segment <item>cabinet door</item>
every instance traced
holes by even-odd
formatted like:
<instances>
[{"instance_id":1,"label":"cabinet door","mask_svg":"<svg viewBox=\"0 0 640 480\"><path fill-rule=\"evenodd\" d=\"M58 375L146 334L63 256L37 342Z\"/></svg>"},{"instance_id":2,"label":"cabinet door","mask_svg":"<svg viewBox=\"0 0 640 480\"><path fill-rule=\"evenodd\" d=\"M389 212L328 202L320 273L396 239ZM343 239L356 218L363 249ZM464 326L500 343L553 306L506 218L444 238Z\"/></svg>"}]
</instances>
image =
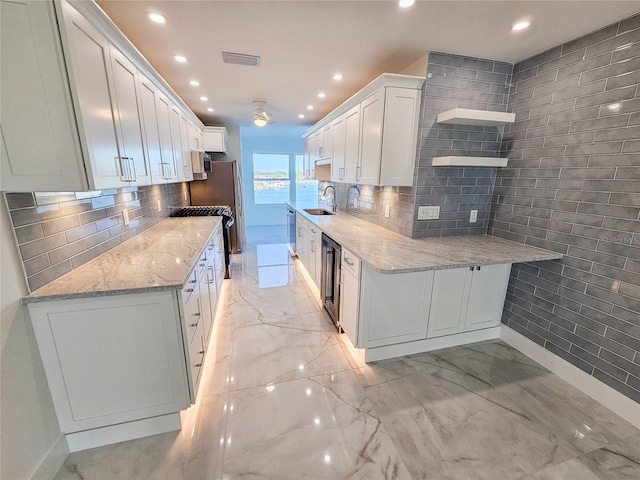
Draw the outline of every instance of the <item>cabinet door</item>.
<instances>
[{"instance_id":1,"label":"cabinet door","mask_svg":"<svg viewBox=\"0 0 640 480\"><path fill-rule=\"evenodd\" d=\"M321 152L320 153L322 158L326 158L331 159L333 151L333 134L332 125L330 124L323 127L322 132Z\"/></svg>"},{"instance_id":2,"label":"cabinet door","mask_svg":"<svg viewBox=\"0 0 640 480\"><path fill-rule=\"evenodd\" d=\"M343 177L343 181L352 183L356 181L356 172L358 165L360 150L360 104L351 109L344 115L345 127L345 155Z\"/></svg>"},{"instance_id":3,"label":"cabinet door","mask_svg":"<svg viewBox=\"0 0 640 480\"><path fill-rule=\"evenodd\" d=\"M1 160L0 191L79 191L87 189L87 182L65 67L53 2L22 1L2 1L0 20L0 42L2 65L0 72L0 154Z\"/></svg>"},{"instance_id":4,"label":"cabinet door","mask_svg":"<svg viewBox=\"0 0 640 480\"><path fill-rule=\"evenodd\" d=\"M204 150L208 152L216 152L227 153L227 138L226 129L223 127L213 127L209 128L206 128L204 132Z\"/></svg>"},{"instance_id":5,"label":"cabinet door","mask_svg":"<svg viewBox=\"0 0 640 480\"><path fill-rule=\"evenodd\" d=\"M464 331L469 287L472 272L468 267L435 271L428 325L428 338L460 333Z\"/></svg>"},{"instance_id":6,"label":"cabinet door","mask_svg":"<svg viewBox=\"0 0 640 480\"><path fill-rule=\"evenodd\" d=\"M380 180L380 168L382 148L382 139L383 129L385 89L381 89L361 103L361 129L360 158L356 178L357 182L370 185L378 185Z\"/></svg>"},{"instance_id":7,"label":"cabinet door","mask_svg":"<svg viewBox=\"0 0 640 480\"><path fill-rule=\"evenodd\" d=\"M64 433L79 431L177 412L188 407L185 352L175 291L33 303L28 307L60 426Z\"/></svg>"},{"instance_id":8,"label":"cabinet door","mask_svg":"<svg viewBox=\"0 0 640 480\"><path fill-rule=\"evenodd\" d=\"M72 7L66 1L62 6L64 14L64 30L71 59L67 66L71 72L72 91L77 95L76 102L80 109L75 112L79 118L78 125L89 160L85 165L88 170L91 187L97 189L120 187L130 185L121 161L116 132L116 119L112 102L113 90L110 85L112 74L108 40Z\"/></svg>"},{"instance_id":9,"label":"cabinet door","mask_svg":"<svg viewBox=\"0 0 640 480\"><path fill-rule=\"evenodd\" d=\"M200 302L200 309L201 321L203 325L203 329L202 329L204 338L207 339L213 321L209 288L208 270L206 267L202 272L202 274L199 278L198 290Z\"/></svg>"},{"instance_id":10,"label":"cabinet door","mask_svg":"<svg viewBox=\"0 0 640 480\"><path fill-rule=\"evenodd\" d=\"M311 137L306 137L303 141L303 178L309 178L310 173L311 155Z\"/></svg>"},{"instance_id":11,"label":"cabinet door","mask_svg":"<svg viewBox=\"0 0 640 480\"><path fill-rule=\"evenodd\" d=\"M163 167L162 153L159 130L158 126L159 114L157 107L157 89L148 79L139 73L139 86L141 103L142 121L145 143L144 142L146 157L148 161L151 178L153 183L166 183Z\"/></svg>"},{"instance_id":12,"label":"cabinet door","mask_svg":"<svg viewBox=\"0 0 640 480\"><path fill-rule=\"evenodd\" d=\"M180 115L180 124L181 142L182 148L181 152L182 156L182 169L181 171L182 175L181 179L185 181L189 181L193 180L193 175L191 161L190 148L189 131L188 120L182 115Z\"/></svg>"},{"instance_id":13,"label":"cabinet door","mask_svg":"<svg viewBox=\"0 0 640 480\"><path fill-rule=\"evenodd\" d=\"M430 298L428 294L431 290L433 282L433 271L426 271L397 274L381 274L369 267L363 265L361 277L361 300L362 318L365 319L361 329L362 333L361 347L375 347L423 339L427 338L427 329Z\"/></svg>"},{"instance_id":14,"label":"cabinet door","mask_svg":"<svg viewBox=\"0 0 640 480\"><path fill-rule=\"evenodd\" d=\"M169 113L171 140L171 142L177 180L180 181L184 178L182 139L180 120L180 114L175 106L171 105Z\"/></svg>"},{"instance_id":15,"label":"cabinet door","mask_svg":"<svg viewBox=\"0 0 640 480\"><path fill-rule=\"evenodd\" d=\"M116 115L120 142L120 151L122 155L122 161L128 177L134 185L151 185L151 177L144 149L142 121L143 115L140 103L140 97L138 89L139 81L137 68L120 52L111 44L110 53L111 53L115 92Z\"/></svg>"},{"instance_id":16,"label":"cabinet door","mask_svg":"<svg viewBox=\"0 0 640 480\"><path fill-rule=\"evenodd\" d=\"M355 347L359 347L358 336L358 308L360 283L356 276L347 270L342 269L340 307L340 325L349 339Z\"/></svg>"},{"instance_id":17,"label":"cabinet door","mask_svg":"<svg viewBox=\"0 0 640 480\"><path fill-rule=\"evenodd\" d=\"M383 140L382 146L380 178L379 185L408 186L413 185L416 158L417 138L421 90L392 87L386 87Z\"/></svg>"},{"instance_id":18,"label":"cabinet door","mask_svg":"<svg viewBox=\"0 0 640 480\"><path fill-rule=\"evenodd\" d=\"M466 318L464 331L468 331L497 326L500 324L501 318L511 266L511 264L499 264L476 267L471 276L471 281L468 304L466 311Z\"/></svg>"},{"instance_id":19,"label":"cabinet door","mask_svg":"<svg viewBox=\"0 0 640 480\"><path fill-rule=\"evenodd\" d=\"M160 166L160 173L166 182L173 182L177 181L177 173L172 144L170 117L171 107L167 98L158 92L156 96L157 114L157 120L160 142L162 158L162 162Z\"/></svg>"},{"instance_id":20,"label":"cabinet door","mask_svg":"<svg viewBox=\"0 0 640 480\"><path fill-rule=\"evenodd\" d=\"M332 122L333 148L331 170L331 180L334 182L340 182L344 180L346 128L345 116L342 116Z\"/></svg>"}]
</instances>

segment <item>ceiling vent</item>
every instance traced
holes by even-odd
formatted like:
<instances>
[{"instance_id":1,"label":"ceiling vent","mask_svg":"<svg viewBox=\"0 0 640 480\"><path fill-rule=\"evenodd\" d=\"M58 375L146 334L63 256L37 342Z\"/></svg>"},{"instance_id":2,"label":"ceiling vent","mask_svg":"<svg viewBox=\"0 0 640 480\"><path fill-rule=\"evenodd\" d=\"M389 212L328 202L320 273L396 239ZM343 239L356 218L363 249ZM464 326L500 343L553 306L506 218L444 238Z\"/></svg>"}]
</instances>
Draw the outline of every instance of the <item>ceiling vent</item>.
<instances>
[{"instance_id":1,"label":"ceiling vent","mask_svg":"<svg viewBox=\"0 0 640 480\"><path fill-rule=\"evenodd\" d=\"M223 59L224 63L241 65L250 66L260 66L261 58L260 56L250 55L237 53L227 52L222 52Z\"/></svg>"}]
</instances>

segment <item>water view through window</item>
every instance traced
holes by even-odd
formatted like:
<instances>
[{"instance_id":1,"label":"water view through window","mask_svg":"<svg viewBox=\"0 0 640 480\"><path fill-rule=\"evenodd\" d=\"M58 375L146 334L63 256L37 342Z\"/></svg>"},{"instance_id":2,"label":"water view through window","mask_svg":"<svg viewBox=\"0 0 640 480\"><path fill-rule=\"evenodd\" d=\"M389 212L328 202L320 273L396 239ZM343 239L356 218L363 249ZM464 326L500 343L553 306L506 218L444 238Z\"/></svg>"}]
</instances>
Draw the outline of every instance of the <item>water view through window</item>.
<instances>
[{"instance_id":1,"label":"water view through window","mask_svg":"<svg viewBox=\"0 0 640 480\"><path fill-rule=\"evenodd\" d=\"M286 154L253 154L254 204L283 204L289 201L306 202L315 201L317 197L317 181L303 179L303 156Z\"/></svg>"}]
</instances>

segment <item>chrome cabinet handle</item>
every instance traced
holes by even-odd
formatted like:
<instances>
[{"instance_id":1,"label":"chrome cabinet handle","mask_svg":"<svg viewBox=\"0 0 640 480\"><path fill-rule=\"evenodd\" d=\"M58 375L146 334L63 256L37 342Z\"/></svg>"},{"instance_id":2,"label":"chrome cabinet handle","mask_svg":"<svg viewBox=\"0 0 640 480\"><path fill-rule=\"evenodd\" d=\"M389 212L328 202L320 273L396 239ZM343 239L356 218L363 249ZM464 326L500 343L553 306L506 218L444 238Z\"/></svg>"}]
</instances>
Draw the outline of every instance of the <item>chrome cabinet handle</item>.
<instances>
[{"instance_id":1,"label":"chrome cabinet handle","mask_svg":"<svg viewBox=\"0 0 640 480\"><path fill-rule=\"evenodd\" d=\"M346 257L344 258L345 262L346 263L351 266L352 266L355 264L351 261L350 261L348 257Z\"/></svg>"},{"instance_id":2,"label":"chrome cabinet handle","mask_svg":"<svg viewBox=\"0 0 640 480\"><path fill-rule=\"evenodd\" d=\"M199 351L198 354L203 354L206 352L203 350L201 351Z\"/></svg>"},{"instance_id":3,"label":"chrome cabinet handle","mask_svg":"<svg viewBox=\"0 0 640 480\"><path fill-rule=\"evenodd\" d=\"M188 291L189 293L194 291L194 289L186 289L187 293ZM196 281L193 282L196 283Z\"/></svg>"},{"instance_id":4,"label":"chrome cabinet handle","mask_svg":"<svg viewBox=\"0 0 640 480\"><path fill-rule=\"evenodd\" d=\"M198 323L194 323L196 324L189 324L191 325L189 326L194 328L198 326Z\"/></svg>"},{"instance_id":5,"label":"chrome cabinet handle","mask_svg":"<svg viewBox=\"0 0 640 480\"><path fill-rule=\"evenodd\" d=\"M356 169L356 180L360 179L360 171L362 167L361 166L357 166Z\"/></svg>"},{"instance_id":6,"label":"chrome cabinet handle","mask_svg":"<svg viewBox=\"0 0 640 480\"><path fill-rule=\"evenodd\" d=\"M201 363L195 364L195 367L201 367L202 365L202 361Z\"/></svg>"},{"instance_id":7,"label":"chrome cabinet handle","mask_svg":"<svg viewBox=\"0 0 640 480\"><path fill-rule=\"evenodd\" d=\"M477 270L480 271L481 270L481 266L477 266Z\"/></svg>"},{"instance_id":8,"label":"chrome cabinet handle","mask_svg":"<svg viewBox=\"0 0 640 480\"><path fill-rule=\"evenodd\" d=\"M129 162L130 168L129 166L130 181L135 182L137 181L137 173L135 167L135 161L133 157L129 157Z\"/></svg>"},{"instance_id":9,"label":"chrome cabinet handle","mask_svg":"<svg viewBox=\"0 0 640 480\"><path fill-rule=\"evenodd\" d=\"M470 269L470 271L474 271L475 267L471 266Z\"/></svg>"}]
</instances>

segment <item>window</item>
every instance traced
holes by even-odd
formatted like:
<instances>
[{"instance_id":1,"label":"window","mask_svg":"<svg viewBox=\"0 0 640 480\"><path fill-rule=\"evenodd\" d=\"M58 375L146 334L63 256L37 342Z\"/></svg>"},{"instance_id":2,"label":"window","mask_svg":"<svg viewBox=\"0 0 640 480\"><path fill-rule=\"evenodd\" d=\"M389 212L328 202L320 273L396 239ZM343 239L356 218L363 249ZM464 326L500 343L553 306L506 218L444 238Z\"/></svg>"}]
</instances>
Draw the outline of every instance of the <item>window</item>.
<instances>
[{"instance_id":1,"label":"window","mask_svg":"<svg viewBox=\"0 0 640 480\"><path fill-rule=\"evenodd\" d=\"M283 204L290 200L291 181L290 154L253 154L254 203L257 204Z\"/></svg>"}]
</instances>

